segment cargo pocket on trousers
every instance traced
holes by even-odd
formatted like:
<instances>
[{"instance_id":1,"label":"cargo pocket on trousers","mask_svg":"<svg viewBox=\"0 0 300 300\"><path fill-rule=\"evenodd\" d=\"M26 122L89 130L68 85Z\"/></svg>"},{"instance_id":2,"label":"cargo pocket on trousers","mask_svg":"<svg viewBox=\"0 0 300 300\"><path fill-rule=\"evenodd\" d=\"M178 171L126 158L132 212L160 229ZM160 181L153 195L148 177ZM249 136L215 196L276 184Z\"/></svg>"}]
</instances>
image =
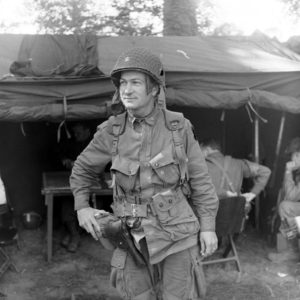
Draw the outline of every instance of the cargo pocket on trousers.
<instances>
[{"instance_id":1,"label":"cargo pocket on trousers","mask_svg":"<svg viewBox=\"0 0 300 300\"><path fill-rule=\"evenodd\" d=\"M117 288L118 286L122 286L123 284L124 279L123 278L123 272L125 265L127 256L127 252L119 248L116 248L113 253L113 255L111 261L111 270L110 281L113 287Z\"/></svg>"}]
</instances>

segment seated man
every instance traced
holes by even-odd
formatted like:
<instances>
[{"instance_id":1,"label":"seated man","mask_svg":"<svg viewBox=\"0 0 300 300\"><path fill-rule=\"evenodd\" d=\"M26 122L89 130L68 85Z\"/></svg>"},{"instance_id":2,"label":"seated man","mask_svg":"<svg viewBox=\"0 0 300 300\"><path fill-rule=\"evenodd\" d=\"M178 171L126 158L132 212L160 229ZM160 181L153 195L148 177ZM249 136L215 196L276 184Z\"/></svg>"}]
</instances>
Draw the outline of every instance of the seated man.
<instances>
[{"instance_id":1,"label":"seated man","mask_svg":"<svg viewBox=\"0 0 300 300\"><path fill-rule=\"evenodd\" d=\"M287 147L286 152L290 159L286 164L282 189L283 195L283 201L279 205L279 214L281 221L280 231L288 241L286 250L280 253L271 253L267 256L271 261L279 263L286 261L298 261L300 257L299 255L299 251L297 235L298 235L297 228L295 221L295 217L300 215L300 136L291 140Z\"/></svg>"},{"instance_id":2,"label":"seated man","mask_svg":"<svg viewBox=\"0 0 300 300\"><path fill-rule=\"evenodd\" d=\"M248 214L251 206L251 201L265 188L271 173L270 169L268 167L243 159L238 159L222 154L220 144L212 138L203 140L200 144L201 148L207 162L208 170L217 193L219 199L240 195L245 197L246 201L246 208ZM244 178L252 178L254 183L250 191L246 193L241 193L242 184Z\"/></svg>"},{"instance_id":3,"label":"seated man","mask_svg":"<svg viewBox=\"0 0 300 300\"><path fill-rule=\"evenodd\" d=\"M72 127L72 137L60 143L59 148L59 157L64 169L72 171L71 170L75 161L77 157L85 148L91 140L91 135L90 128L86 124L82 123L75 123ZM80 242L80 235L79 228L76 211L74 209L74 201L73 197L65 197L61 204L61 220L67 231L67 234L63 237L61 241L61 245L66 248L70 252L76 252Z\"/></svg>"}]
</instances>

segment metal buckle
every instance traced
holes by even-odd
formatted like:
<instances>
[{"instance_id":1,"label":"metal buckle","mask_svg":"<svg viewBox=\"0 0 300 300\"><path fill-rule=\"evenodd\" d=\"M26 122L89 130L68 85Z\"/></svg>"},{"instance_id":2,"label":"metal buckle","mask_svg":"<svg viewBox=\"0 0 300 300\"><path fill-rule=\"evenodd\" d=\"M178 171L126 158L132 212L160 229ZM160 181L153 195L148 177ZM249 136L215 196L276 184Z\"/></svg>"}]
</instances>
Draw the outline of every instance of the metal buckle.
<instances>
[{"instance_id":1,"label":"metal buckle","mask_svg":"<svg viewBox=\"0 0 300 300\"><path fill-rule=\"evenodd\" d=\"M131 204L131 208L132 214L133 217L137 217L138 215L137 205L135 204Z\"/></svg>"}]
</instances>

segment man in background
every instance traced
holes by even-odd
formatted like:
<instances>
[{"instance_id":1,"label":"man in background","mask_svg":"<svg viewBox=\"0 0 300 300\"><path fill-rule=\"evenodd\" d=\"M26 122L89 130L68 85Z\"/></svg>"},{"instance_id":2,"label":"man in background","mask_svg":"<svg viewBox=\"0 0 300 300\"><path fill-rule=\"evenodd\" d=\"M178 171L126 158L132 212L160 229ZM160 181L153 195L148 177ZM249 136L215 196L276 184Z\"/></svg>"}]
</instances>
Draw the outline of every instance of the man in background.
<instances>
[{"instance_id":1,"label":"man in background","mask_svg":"<svg viewBox=\"0 0 300 300\"><path fill-rule=\"evenodd\" d=\"M271 261L277 263L291 261L299 261L300 255L299 257L298 234L297 225L294 217L300 216L300 137L296 137L290 141L286 149L286 154L290 157L286 164L283 185L281 190L282 194L282 200L279 205L278 212L280 217L281 223L279 230L287 240L287 249L279 253L271 253L267 256Z\"/></svg>"},{"instance_id":2,"label":"man in background","mask_svg":"<svg viewBox=\"0 0 300 300\"><path fill-rule=\"evenodd\" d=\"M225 155L221 151L221 146L217 141L211 138L207 138L200 143L201 148L208 166L208 170L217 193L219 199L241 195L246 198L246 214L249 213L251 206L251 202L265 187L270 177L271 171L268 167L250 161L245 159L238 159ZM242 193L243 178L251 178L253 181L253 185L249 192Z\"/></svg>"},{"instance_id":3,"label":"man in background","mask_svg":"<svg viewBox=\"0 0 300 300\"><path fill-rule=\"evenodd\" d=\"M72 125L72 137L60 143L59 148L59 155L61 163L64 169L71 171L74 163L77 157L85 148L91 140L91 132L89 127L85 123L79 122ZM80 242L80 228L78 223L76 211L74 209L74 201L73 197L66 197L62 199L61 208L61 219L64 226L65 226L66 232L61 241L61 245L69 251L69 252L74 253L76 252L79 246Z\"/></svg>"}]
</instances>

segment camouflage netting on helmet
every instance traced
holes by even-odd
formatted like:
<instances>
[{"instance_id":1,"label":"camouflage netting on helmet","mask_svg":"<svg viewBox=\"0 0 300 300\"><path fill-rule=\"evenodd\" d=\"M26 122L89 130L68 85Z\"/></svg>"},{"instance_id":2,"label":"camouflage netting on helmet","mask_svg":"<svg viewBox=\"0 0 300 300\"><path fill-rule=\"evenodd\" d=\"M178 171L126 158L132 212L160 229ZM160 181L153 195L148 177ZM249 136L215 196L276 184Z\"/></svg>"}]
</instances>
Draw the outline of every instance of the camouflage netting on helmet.
<instances>
[{"instance_id":1,"label":"camouflage netting on helmet","mask_svg":"<svg viewBox=\"0 0 300 300\"><path fill-rule=\"evenodd\" d=\"M111 77L114 83L118 88L119 84L120 74L123 71L135 70L140 71L149 75L157 82L161 85L165 87L165 76L162 63L161 64L160 58L145 48L133 48L121 54L111 73Z\"/></svg>"}]
</instances>

